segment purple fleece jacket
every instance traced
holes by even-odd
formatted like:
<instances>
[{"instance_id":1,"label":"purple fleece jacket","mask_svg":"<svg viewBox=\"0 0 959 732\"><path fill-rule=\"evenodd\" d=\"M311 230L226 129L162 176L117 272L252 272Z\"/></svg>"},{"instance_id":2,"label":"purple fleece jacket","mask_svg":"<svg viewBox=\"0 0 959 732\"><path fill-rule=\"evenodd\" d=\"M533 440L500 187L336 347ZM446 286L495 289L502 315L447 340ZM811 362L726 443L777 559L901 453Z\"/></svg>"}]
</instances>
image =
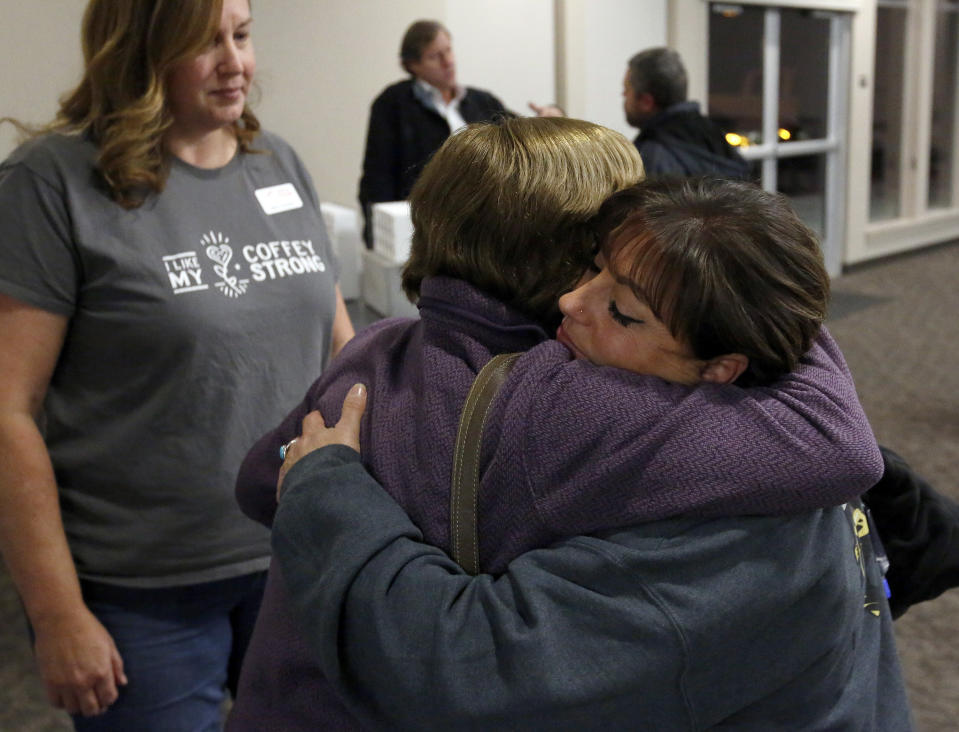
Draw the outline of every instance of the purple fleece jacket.
<instances>
[{"instance_id":1,"label":"purple fleece jacket","mask_svg":"<svg viewBox=\"0 0 959 732\"><path fill-rule=\"evenodd\" d=\"M449 549L449 492L453 447L462 404L477 372L496 353L524 351L491 407L482 451L479 502L480 563L484 571L498 573L517 555L560 538L678 515L721 516L792 513L843 502L866 491L882 474L882 459L839 349L825 329L794 372L770 387L747 389L706 384L690 387L573 360L567 350L526 317L461 281L438 277L422 283L419 320L394 319L380 322L359 333L341 352L284 422L257 442L243 463L236 488L240 505L249 516L270 526L274 513L279 446L298 434L303 415L318 407L329 424L338 420L343 397L355 382L367 384L370 399L360 433L364 464L408 513L430 543ZM274 563L241 677L237 699L227 726L231 730L357 729L358 724L324 679L293 622L278 568Z\"/></svg>"}]
</instances>

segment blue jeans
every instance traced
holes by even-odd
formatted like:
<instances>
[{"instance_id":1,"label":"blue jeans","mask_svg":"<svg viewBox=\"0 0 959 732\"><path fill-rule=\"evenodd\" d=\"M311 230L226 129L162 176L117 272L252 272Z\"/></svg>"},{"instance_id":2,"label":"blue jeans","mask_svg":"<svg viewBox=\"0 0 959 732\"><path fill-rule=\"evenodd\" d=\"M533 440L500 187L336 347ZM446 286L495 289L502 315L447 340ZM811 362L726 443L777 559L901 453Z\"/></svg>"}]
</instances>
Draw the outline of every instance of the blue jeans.
<instances>
[{"instance_id":1,"label":"blue jeans","mask_svg":"<svg viewBox=\"0 0 959 732\"><path fill-rule=\"evenodd\" d=\"M85 602L112 636L123 661L128 684L118 688L119 698L103 715L94 717L73 716L75 729L82 732L135 731L142 732L204 732L222 729L221 711L227 689L235 694L241 663L252 633L266 579L266 571L230 579L188 586L146 589L123 587L86 581L81 581Z\"/></svg>"}]
</instances>

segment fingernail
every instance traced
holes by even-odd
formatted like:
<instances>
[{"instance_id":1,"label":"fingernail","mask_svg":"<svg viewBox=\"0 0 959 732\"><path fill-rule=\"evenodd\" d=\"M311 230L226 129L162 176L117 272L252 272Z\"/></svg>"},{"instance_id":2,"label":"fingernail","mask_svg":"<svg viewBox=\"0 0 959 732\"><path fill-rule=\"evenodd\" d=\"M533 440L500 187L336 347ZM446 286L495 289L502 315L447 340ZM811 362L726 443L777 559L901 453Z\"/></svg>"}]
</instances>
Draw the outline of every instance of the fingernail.
<instances>
[{"instance_id":1,"label":"fingernail","mask_svg":"<svg viewBox=\"0 0 959 732\"><path fill-rule=\"evenodd\" d=\"M358 383L352 387L351 391L351 395L358 397L362 397L365 393L366 389L365 385Z\"/></svg>"}]
</instances>

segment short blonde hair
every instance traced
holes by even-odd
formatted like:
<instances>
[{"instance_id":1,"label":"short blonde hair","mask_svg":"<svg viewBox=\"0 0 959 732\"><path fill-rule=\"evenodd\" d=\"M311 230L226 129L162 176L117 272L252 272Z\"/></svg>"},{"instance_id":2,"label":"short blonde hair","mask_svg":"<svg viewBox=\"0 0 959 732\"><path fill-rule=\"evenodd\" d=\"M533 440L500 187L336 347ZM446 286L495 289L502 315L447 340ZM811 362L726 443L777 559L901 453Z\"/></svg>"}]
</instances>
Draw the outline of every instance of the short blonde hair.
<instances>
[{"instance_id":1,"label":"short blonde hair","mask_svg":"<svg viewBox=\"0 0 959 732\"><path fill-rule=\"evenodd\" d=\"M403 286L410 299L416 299L423 278L440 274L462 279L545 323L556 315L559 295L573 287L589 263L596 243L589 223L606 197L643 179L643 164L634 145L619 133L589 122L566 118L513 118L470 126L449 138L425 167L409 197L414 228L411 256L403 272Z\"/></svg>"},{"instance_id":2,"label":"short blonde hair","mask_svg":"<svg viewBox=\"0 0 959 732\"><path fill-rule=\"evenodd\" d=\"M90 133L99 146L98 166L116 201L128 208L139 206L149 191L163 191L168 171L168 161L163 148L163 136L173 121L167 102L167 78L175 65L200 53L215 38L222 10L222 0L90 0L84 14L82 28L84 75L79 85L62 99L57 117L46 129ZM235 128L241 150L249 153L260 124L249 109L245 109Z\"/></svg>"}]
</instances>

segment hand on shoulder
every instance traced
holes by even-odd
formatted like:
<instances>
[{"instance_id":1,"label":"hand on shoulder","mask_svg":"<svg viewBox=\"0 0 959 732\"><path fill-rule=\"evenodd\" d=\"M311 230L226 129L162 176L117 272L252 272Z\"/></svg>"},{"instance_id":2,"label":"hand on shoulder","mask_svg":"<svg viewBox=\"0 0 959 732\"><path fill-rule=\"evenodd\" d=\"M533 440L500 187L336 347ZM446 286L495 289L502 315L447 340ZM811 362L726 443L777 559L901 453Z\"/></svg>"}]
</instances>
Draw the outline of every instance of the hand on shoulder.
<instances>
[{"instance_id":1,"label":"hand on shoulder","mask_svg":"<svg viewBox=\"0 0 959 732\"><path fill-rule=\"evenodd\" d=\"M363 384L355 384L345 397L340 419L333 427L327 427L321 413L316 410L307 414L302 421L302 433L284 446L282 456L284 461L280 469L277 485L277 500L280 500L284 478L296 462L309 453L322 447L334 444L341 444L360 452L360 423L366 408L367 390Z\"/></svg>"}]
</instances>

